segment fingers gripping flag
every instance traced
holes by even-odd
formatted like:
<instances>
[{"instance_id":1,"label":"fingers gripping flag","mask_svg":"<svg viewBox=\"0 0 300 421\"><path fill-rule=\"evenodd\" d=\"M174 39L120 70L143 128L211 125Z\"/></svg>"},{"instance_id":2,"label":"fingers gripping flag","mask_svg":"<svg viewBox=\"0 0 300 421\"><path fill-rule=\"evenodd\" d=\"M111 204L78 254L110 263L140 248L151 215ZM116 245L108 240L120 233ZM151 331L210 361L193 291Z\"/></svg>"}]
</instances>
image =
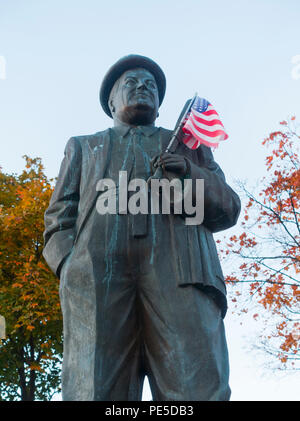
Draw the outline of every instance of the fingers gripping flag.
<instances>
[{"instance_id":1,"label":"fingers gripping flag","mask_svg":"<svg viewBox=\"0 0 300 421\"><path fill-rule=\"evenodd\" d=\"M217 148L220 141L226 140L228 137L218 114L210 103L206 100L197 96L188 115L185 120L182 130L187 135L183 138L183 142L191 149L197 149L201 143L209 147Z\"/></svg>"}]
</instances>

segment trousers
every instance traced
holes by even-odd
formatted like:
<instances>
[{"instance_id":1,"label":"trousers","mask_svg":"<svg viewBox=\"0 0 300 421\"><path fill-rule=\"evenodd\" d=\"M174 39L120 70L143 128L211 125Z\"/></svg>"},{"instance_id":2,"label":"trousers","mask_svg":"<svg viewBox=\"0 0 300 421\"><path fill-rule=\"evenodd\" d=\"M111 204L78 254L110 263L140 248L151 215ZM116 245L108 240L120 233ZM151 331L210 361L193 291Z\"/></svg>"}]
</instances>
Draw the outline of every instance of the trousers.
<instances>
[{"instance_id":1,"label":"trousers","mask_svg":"<svg viewBox=\"0 0 300 421\"><path fill-rule=\"evenodd\" d=\"M159 257L166 262L158 268L151 262L151 250L148 237L126 239L123 234L124 244L114 248L113 255L107 256L113 263L112 274L109 283L98 278L96 300L96 341L88 347L95 348L92 386L93 392L88 399L99 401L141 401L144 378L148 377L152 395L154 401L218 401L229 400L230 388L228 384L229 370L227 347L221 310L212 298L193 285L178 287L172 265L163 254ZM68 351L66 348L64 359L67 364L63 368L63 400L78 400L85 399L76 394L74 383L70 379L70 371L68 367ZM70 288L64 289L66 282L62 281L61 292L62 306L69 317L81 311L75 309L76 301ZM75 336L72 328L65 326L65 333L71 338ZM69 347L72 352L77 345L76 341L71 342ZM72 270L68 268L68 280L72 275ZM71 322L65 321L70 325L75 322L73 316ZM85 358L83 349L81 364Z\"/></svg>"}]
</instances>

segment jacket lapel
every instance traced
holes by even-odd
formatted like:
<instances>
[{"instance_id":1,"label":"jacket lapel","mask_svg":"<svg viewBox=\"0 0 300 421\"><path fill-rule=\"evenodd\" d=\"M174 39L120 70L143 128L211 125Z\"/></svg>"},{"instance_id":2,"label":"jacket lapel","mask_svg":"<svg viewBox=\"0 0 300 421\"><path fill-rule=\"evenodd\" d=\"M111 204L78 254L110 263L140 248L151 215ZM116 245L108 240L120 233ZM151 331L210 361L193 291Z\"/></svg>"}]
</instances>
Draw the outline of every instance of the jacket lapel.
<instances>
[{"instance_id":1,"label":"jacket lapel","mask_svg":"<svg viewBox=\"0 0 300 421\"><path fill-rule=\"evenodd\" d=\"M82 174L81 197L81 210L79 213L77 224L77 232L75 242L76 243L83 228L96 204L98 197L101 192L96 190L96 187L99 180L105 178L111 157L112 146L111 137L111 128L103 132L96 133L91 141L86 144L84 148L83 159L85 162L86 174Z\"/></svg>"}]
</instances>

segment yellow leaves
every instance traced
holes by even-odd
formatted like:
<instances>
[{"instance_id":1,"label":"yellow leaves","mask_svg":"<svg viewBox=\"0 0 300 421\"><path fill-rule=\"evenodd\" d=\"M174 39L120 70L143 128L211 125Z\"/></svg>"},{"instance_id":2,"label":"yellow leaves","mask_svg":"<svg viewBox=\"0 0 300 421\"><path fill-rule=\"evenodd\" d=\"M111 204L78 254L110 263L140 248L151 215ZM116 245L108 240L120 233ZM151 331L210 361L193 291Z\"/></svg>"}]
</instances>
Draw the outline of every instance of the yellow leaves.
<instances>
[{"instance_id":1,"label":"yellow leaves","mask_svg":"<svg viewBox=\"0 0 300 421\"><path fill-rule=\"evenodd\" d=\"M26 157L26 167L21 176L0 174L0 205L1 209L0 230L3 234L0 238L0 258L1 276L0 283L1 295L5 297L5 309L10 318L10 325L14 331L22 329L29 334L45 327L50 320L61 321L58 288L58 281L46 264L42 256L44 223L44 213L48 205L53 189L42 170L43 170L40 159L33 159Z\"/></svg>"}]
</instances>

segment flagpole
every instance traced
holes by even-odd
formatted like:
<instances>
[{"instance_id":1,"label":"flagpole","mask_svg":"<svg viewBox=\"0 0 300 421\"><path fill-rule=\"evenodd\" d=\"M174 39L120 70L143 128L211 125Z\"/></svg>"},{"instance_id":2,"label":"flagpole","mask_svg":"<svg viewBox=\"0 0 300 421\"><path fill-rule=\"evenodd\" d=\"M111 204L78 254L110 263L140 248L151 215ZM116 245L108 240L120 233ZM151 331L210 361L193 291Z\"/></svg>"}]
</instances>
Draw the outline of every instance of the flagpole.
<instances>
[{"instance_id":1,"label":"flagpole","mask_svg":"<svg viewBox=\"0 0 300 421\"><path fill-rule=\"evenodd\" d=\"M165 153L172 152L170 153L174 153L177 146L176 144L174 149L174 146L172 149L173 144L175 141L176 139L178 144L178 142L177 135L182 127L185 120L192 107L192 106L198 96L197 91L194 96L191 100L185 112L172 136L170 141L165 151Z\"/></svg>"},{"instance_id":2,"label":"flagpole","mask_svg":"<svg viewBox=\"0 0 300 421\"><path fill-rule=\"evenodd\" d=\"M178 141L177 136L179 132L182 128L183 124L195 101L198 95L196 91L194 96L191 100L185 112L173 134L169 143L165 151L165 153L174 153L178 144ZM153 175L154 176L149 177L148 181L147 182L149 183L151 179L158 179L162 178L163 174L162 169L161 167L158 167ZM175 142L176 139L176 144Z\"/></svg>"}]
</instances>

